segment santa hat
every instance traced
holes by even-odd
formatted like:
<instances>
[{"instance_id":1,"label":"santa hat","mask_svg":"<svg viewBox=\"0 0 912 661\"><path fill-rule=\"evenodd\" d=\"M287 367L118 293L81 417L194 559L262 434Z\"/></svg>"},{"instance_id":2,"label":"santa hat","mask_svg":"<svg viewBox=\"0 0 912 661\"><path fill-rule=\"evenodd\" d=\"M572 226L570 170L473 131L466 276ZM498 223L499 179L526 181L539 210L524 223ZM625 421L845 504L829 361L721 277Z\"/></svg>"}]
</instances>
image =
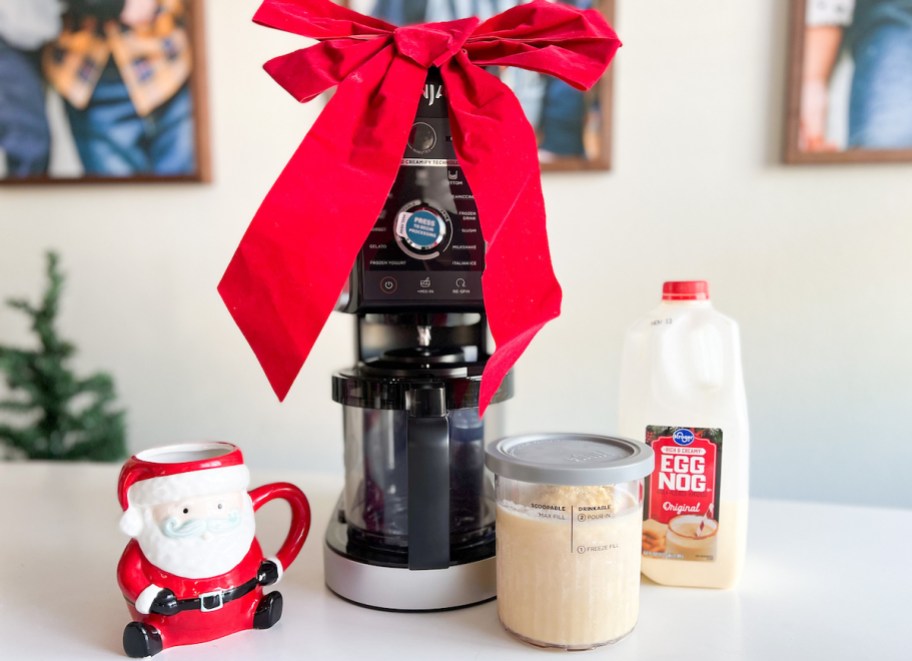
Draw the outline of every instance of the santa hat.
<instances>
[{"instance_id":1,"label":"santa hat","mask_svg":"<svg viewBox=\"0 0 912 661\"><path fill-rule=\"evenodd\" d=\"M121 470L118 486L118 497L124 513L120 522L120 529L131 538L141 533L143 523L140 507L161 504L199 496L246 491L249 484L249 472L243 461L243 457L239 448L231 443L219 442L197 443L173 445L143 451L128 459Z\"/></svg>"}]
</instances>

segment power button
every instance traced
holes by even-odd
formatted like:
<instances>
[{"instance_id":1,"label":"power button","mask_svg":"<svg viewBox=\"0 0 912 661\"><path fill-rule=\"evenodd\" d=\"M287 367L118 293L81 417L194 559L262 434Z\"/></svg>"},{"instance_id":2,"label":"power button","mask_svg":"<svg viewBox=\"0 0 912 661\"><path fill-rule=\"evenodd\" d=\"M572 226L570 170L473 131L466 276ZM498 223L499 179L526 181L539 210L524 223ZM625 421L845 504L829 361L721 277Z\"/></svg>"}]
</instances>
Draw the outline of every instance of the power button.
<instances>
[{"instance_id":1,"label":"power button","mask_svg":"<svg viewBox=\"0 0 912 661\"><path fill-rule=\"evenodd\" d=\"M381 279L379 284L381 292L385 294L392 294L396 292L398 288L398 283L395 277L390 276L386 276Z\"/></svg>"}]
</instances>

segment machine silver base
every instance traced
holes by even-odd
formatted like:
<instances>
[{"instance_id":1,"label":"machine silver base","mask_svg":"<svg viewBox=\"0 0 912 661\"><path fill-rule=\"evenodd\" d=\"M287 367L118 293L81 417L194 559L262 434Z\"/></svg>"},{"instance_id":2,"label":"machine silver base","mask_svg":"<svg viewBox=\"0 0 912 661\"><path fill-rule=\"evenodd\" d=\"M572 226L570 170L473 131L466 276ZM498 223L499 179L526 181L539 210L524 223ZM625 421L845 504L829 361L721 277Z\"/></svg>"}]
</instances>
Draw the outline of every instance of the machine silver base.
<instances>
[{"instance_id":1,"label":"machine silver base","mask_svg":"<svg viewBox=\"0 0 912 661\"><path fill-rule=\"evenodd\" d=\"M459 608L473 605L493 599L496 595L495 557L437 570L410 570L406 568L388 567L367 564L338 553L327 544L324 548L324 574L327 587L342 598L360 605L382 609L402 611L426 611Z\"/></svg>"}]
</instances>

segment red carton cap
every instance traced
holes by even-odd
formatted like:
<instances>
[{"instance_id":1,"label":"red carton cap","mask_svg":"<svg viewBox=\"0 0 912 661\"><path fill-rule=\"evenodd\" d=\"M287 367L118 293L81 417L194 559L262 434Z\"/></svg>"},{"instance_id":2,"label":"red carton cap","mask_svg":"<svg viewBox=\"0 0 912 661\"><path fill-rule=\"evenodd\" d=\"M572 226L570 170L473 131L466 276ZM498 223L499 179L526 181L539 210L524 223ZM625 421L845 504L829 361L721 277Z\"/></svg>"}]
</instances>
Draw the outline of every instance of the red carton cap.
<instances>
[{"instance_id":1,"label":"red carton cap","mask_svg":"<svg viewBox=\"0 0 912 661\"><path fill-rule=\"evenodd\" d=\"M708 282L704 281L667 281L663 285L662 301L709 300Z\"/></svg>"}]
</instances>

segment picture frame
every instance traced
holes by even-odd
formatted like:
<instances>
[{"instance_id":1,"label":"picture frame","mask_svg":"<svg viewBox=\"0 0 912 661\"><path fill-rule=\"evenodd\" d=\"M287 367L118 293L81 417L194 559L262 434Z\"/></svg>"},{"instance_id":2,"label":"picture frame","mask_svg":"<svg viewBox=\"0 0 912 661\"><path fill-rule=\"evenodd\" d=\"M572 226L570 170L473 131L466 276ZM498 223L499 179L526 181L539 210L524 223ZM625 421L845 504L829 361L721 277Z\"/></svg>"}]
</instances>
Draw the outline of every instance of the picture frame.
<instances>
[{"instance_id":1,"label":"picture frame","mask_svg":"<svg viewBox=\"0 0 912 661\"><path fill-rule=\"evenodd\" d=\"M587 92L581 92L552 77L511 67L501 73L502 78L516 93L538 137L541 171L608 171L612 167L613 63L597 84ZM367 15L373 15L398 25L457 19L471 15L471 7L481 7L480 18L486 19L510 6L510 0L347 0L340 0L344 5ZM615 15L615 0L568 0L582 8L590 6L601 12L612 26ZM528 0L511 0L517 4Z\"/></svg>"},{"instance_id":2,"label":"picture frame","mask_svg":"<svg viewBox=\"0 0 912 661\"><path fill-rule=\"evenodd\" d=\"M157 0L153 13L129 14L129 1L119 15L105 14L105 3L72 1L63 16L42 8L60 5L54 0L10 0L0 15L0 185L37 184L190 182L211 182L210 132L205 50L203 0Z\"/></svg>"},{"instance_id":3,"label":"picture frame","mask_svg":"<svg viewBox=\"0 0 912 661\"><path fill-rule=\"evenodd\" d=\"M861 0L792 0L790 20L787 109L784 161L789 164L912 162L912 2L901 0L892 7L893 16L878 15L888 3L874 3ZM893 86L896 80L904 80L904 92ZM884 26L893 26L889 34L882 32ZM896 19L903 16L907 20L897 25Z\"/></svg>"}]
</instances>

